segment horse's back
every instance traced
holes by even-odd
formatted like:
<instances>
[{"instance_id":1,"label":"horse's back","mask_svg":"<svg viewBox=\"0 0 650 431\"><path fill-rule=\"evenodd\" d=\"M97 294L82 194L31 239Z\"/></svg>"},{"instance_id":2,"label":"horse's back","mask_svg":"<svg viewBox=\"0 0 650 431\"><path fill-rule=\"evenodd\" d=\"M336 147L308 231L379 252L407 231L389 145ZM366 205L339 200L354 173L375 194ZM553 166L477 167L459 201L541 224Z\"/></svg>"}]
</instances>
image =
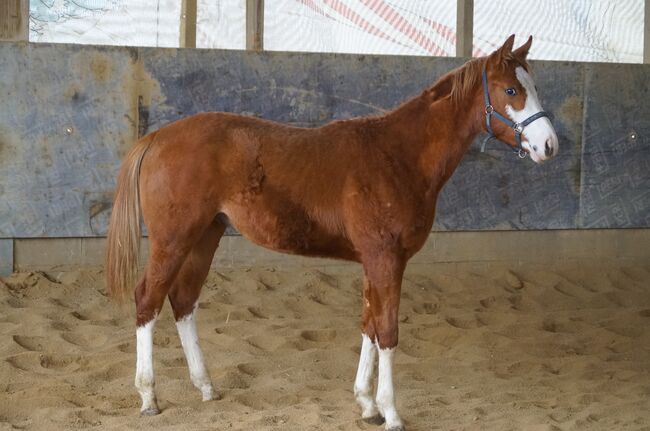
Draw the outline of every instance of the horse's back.
<instances>
[{"instance_id":1,"label":"horse's back","mask_svg":"<svg viewBox=\"0 0 650 431\"><path fill-rule=\"evenodd\" d=\"M171 205L180 222L204 223L223 213L242 234L262 246L285 252L309 255L355 258L350 243L346 238L343 216L343 194L351 165L358 162L358 156L343 153L340 135L336 137L321 128L307 129L288 126L252 117L217 112L193 115L157 130L141 168L141 183L146 226L161 224L160 216L167 217Z\"/></svg>"}]
</instances>

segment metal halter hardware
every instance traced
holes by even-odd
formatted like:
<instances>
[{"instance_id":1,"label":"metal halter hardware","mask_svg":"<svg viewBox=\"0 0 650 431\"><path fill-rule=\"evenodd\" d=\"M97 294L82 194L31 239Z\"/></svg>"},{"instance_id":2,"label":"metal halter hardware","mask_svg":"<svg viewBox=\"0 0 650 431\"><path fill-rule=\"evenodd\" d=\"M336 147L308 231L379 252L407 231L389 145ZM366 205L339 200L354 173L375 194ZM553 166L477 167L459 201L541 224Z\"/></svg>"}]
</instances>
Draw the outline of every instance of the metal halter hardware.
<instances>
[{"instance_id":1,"label":"metal halter hardware","mask_svg":"<svg viewBox=\"0 0 650 431\"><path fill-rule=\"evenodd\" d=\"M523 121L519 123L513 121L496 111L490 101L487 79L487 72L485 67L482 74L483 91L484 95L486 122L486 127L489 135L483 141L481 147L481 152L484 152L486 144L492 139L497 139L491 127L491 117L494 116L508 126L513 129L515 135L515 139L518 148L513 151L521 158L525 158L529 153L522 147L521 138L524 128L537 119L544 117L549 117L549 114L544 111L537 112Z\"/></svg>"}]
</instances>

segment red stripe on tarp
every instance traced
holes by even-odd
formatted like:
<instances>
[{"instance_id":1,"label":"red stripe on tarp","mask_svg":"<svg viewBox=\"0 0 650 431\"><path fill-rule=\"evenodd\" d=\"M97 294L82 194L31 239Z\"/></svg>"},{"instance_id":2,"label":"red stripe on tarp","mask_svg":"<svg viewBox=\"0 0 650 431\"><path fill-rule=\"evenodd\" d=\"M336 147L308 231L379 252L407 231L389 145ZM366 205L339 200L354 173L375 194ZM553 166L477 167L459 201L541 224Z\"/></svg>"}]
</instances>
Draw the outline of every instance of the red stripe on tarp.
<instances>
[{"instance_id":1,"label":"red stripe on tarp","mask_svg":"<svg viewBox=\"0 0 650 431\"><path fill-rule=\"evenodd\" d=\"M404 34L428 52L434 55L446 55L445 51L431 40L427 36L412 25L393 8L383 0L361 0L361 2L370 8L379 16L399 31Z\"/></svg>"},{"instance_id":2,"label":"red stripe on tarp","mask_svg":"<svg viewBox=\"0 0 650 431\"><path fill-rule=\"evenodd\" d=\"M422 16L419 17L430 25L440 34L447 40L456 45L457 41L457 36L455 31L450 27ZM479 57L488 55L478 47L474 46L472 55L475 57Z\"/></svg>"},{"instance_id":3,"label":"red stripe on tarp","mask_svg":"<svg viewBox=\"0 0 650 431\"><path fill-rule=\"evenodd\" d=\"M324 3L350 21L367 32L395 43L399 43L397 41L370 23L354 11L339 0L323 0Z\"/></svg>"},{"instance_id":4,"label":"red stripe on tarp","mask_svg":"<svg viewBox=\"0 0 650 431\"><path fill-rule=\"evenodd\" d=\"M312 0L295 0L307 7L324 16L328 18L334 18L326 12L320 7Z\"/></svg>"}]
</instances>

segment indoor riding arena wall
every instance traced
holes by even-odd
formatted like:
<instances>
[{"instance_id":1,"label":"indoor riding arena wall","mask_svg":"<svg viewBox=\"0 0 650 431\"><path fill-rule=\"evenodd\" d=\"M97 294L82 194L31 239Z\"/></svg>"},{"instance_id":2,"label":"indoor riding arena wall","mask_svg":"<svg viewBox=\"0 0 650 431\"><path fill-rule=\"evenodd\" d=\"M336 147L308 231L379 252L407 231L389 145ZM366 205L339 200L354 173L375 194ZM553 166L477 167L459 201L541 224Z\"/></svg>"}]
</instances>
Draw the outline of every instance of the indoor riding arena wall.
<instances>
[{"instance_id":1,"label":"indoor riding arena wall","mask_svg":"<svg viewBox=\"0 0 650 431\"><path fill-rule=\"evenodd\" d=\"M227 111L265 118L298 126L313 127L333 120L381 113L418 94L447 71L462 64L465 59L357 55L253 52L210 50L111 47L10 43L0 44L0 275L16 270L44 270L72 265L100 266L115 181L121 159L137 138L176 119L204 111ZM514 262L551 262L575 259L612 259L647 260L650 256L650 115L649 97L650 65L533 61L532 65L542 104L551 114L560 142L559 156L542 166L516 157L505 145L493 141L482 154L476 141L441 195L432 237L414 262L450 262L507 260ZM216 263L230 266L304 261L268 252L247 243L233 231L223 240Z\"/></svg>"}]
</instances>

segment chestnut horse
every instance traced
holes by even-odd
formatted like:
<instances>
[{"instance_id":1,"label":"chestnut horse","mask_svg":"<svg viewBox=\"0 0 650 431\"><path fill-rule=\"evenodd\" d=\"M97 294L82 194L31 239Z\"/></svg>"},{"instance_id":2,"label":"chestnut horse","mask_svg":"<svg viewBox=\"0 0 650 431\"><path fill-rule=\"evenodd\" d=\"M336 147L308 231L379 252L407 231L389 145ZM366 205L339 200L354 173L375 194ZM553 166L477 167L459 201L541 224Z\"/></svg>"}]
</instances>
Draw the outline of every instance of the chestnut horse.
<instances>
[{"instance_id":1,"label":"chestnut horse","mask_svg":"<svg viewBox=\"0 0 650 431\"><path fill-rule=\"evenodd\" d=\"M142 398L141 415L159 414L155 393L152 357L154 324L167 296L171 304L193 384L200 390L204 401L215 395L198 341L195 319L198 298L220 240L228 223L257 245L287 253L343 259L363 264L362 344L354 391L363 418L372 423L384 423L387 430L405 429L395 407L392 373L394 350L398 343L398 313L402 278L407 261L422 247L431 232L437 196L477 134L485 131L540 163L556 154L558 143L553 127L541 109L526 59L533 38L514 51L512 35L503 46L487 57L474 59L443 76L432 86L387 114L333 122L318 128L299 128L230 113L202 113L174 122L138 140L121 167L108 236L107 287L114 298L124 298L137 277L141 214L149 232L150 256L145 272L135 288L137 352L135 385ZM375 398L372 393L374 366L378 355L378 382Z\"/></svg>"}]
</instances>

